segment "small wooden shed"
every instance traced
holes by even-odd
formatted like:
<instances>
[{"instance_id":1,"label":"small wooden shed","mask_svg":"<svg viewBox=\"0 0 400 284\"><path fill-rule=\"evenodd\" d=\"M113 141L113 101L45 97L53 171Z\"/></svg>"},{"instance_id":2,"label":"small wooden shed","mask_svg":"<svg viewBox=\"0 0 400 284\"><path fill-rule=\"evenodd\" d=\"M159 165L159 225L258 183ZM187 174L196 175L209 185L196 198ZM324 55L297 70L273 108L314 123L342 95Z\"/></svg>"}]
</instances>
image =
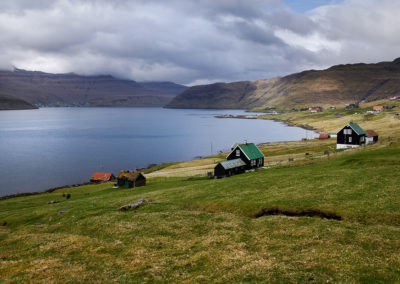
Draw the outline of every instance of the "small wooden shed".
<instances>
[{"instance_id":1,"label":"small wooden shed","mask_svg":"<svg viewBox=\"0 0 400 284\"><path fill-rule=\"evenodd\" d=\"M127 170L122 170L117 177L117 185L120 187L132 188L146 185L146 178L142 173L138 172L131 172Z\"/></svg>"},{"instance_id":2,"label":"small wooden shed","mask_svg":"<svg viewBox=\"0 0 400 284\"><path fill-rule=\"evenodd\" d=\"M330 137L330 135L328 134L320 134L318 139L329 139Z\"/></svg>"},{"instance_id":3,"label":"small wooden shed","mask_svg":"<svg viewBox=\"0 0 400 284\"><path fill-rule=\"evenodd\" d=\"M237 159L229 160L218 163L214 169L214 176L218 178L228 177L233 175L238 174L245 172L246 163L241 159L239 158Z\"/></svg>"},{"instance_id":4,"label":"small wooden shed","mask_svg":"<svg viewBox=\"0 0 400 284\"><path fill-rule=\"evenodd\" d=\"M101 182L110 181L115 179L115 176L111 173L98 172L94 172L91 177L90 180L92 182Z\"/></svg>"},{"instance_id":5,"label":"small wooden shed","mask_svg":"<svg viewBox=\"0 0 400 284\"><path fill-rule=\"evenodd\" d=\"M373 130L366 130L367 135L366 139L366 143L368 144L372 144L377 142L378 141L378 137L379 137L377 133Z\"/></svg>"}]
</instances>

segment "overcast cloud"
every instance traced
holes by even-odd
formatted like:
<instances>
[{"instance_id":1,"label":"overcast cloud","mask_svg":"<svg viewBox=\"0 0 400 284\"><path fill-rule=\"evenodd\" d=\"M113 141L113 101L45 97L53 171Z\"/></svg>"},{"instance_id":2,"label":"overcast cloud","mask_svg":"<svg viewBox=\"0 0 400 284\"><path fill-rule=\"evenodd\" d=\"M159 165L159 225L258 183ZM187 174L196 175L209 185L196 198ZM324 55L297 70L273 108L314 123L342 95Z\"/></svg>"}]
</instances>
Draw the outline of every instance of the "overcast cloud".
<instances>
[{"instance_id":1,"label":"overcast cloud","mask_svg":"<svg viewBox=\"0 0 400 284\"><path fill-rule=\"evenodd\" d=\"M308 11L299 12L284 0L200 0L196 1L176 0L113 0L1 0L0 5L0 69L18 68L58 73L71 72L88 75L107 74L139 81L171 81L189 85L221 81L252 80L284 75L312 68L319 69L343 63L389 61L399 57L400 35L400 1L386 0L356 0L340 1L318 0L322 5Z\"/></svg>"}]
</instances>

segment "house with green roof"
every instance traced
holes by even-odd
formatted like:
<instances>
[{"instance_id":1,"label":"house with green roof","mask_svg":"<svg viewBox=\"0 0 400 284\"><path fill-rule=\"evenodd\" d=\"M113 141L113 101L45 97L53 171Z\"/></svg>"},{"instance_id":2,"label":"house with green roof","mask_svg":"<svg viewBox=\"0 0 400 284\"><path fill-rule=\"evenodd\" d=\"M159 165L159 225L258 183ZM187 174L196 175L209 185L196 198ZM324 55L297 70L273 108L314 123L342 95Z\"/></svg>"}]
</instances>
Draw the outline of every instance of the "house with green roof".
<instances>
[{"instance_id":1,"label":"house with green roof","mask_svg":"<svg viewBox=\"0 0 400 284\"><path fill-rule=\"evenodd\" d=\"M227 160L241 159L246 165L244 169L248 170L261 167L264 166L264 156L263 154L254 143L247 143L247 142L243 144L236 144L231 153L227 156Z\"/></svg>"},{"instance_id":2,"label":"house with green roof","mask_svg":"<svg viewBox=\"0 0 400 284\"><path fill-rule=\"evenodd\" d=\"M337 134L337 149L340 149L355 148L366 144L366 138L367 134L357 123L351 122L350 123L344 126Z\"/></svg>"}]
</instances>

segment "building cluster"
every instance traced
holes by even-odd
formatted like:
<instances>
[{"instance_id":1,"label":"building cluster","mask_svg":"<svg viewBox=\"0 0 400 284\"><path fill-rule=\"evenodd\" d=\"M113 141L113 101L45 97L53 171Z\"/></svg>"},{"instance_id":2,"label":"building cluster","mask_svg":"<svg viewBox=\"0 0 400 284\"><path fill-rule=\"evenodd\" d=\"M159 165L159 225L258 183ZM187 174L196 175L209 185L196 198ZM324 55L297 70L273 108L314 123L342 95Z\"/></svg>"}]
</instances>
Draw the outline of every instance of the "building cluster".
<instances>
[{"instance_id":1,"label":"building cluster","mask_svg":"<svg viewBox=\"0 0 400 284\"><path fill-rule=\"evenodd\" d=\"M378 134L373 130L368 130L364 131L357 123L351 122L344 126L337 134L337 144L336 149L343 149L354 148L378 142Z\"/></svg>"},{"instance_id":2,"label":"building cluster","mask_svg":"<svg viewBox=\"0 0 400 284\"><path fill-rule=\"evenodd\" d=\"M135 188L133 187L145 186L146 184L146 178L142 173L133 171L124 170L119 173L117 177L115 177L112 173L94 172L90 179L91 182L96 183L111 181L117 180L115 181L118 183L116 183L118 187Z\"/></svg>"},{"instance_id":3,"label":"building cluster","mask_svg":"<svg viewBox=\"0 0 400 284\"><path fill-rule=\"evenodd\" d=\"M262 167L264 166L264 156L263 154L254 143L247 143L242 144L234 144L231 148L232 151L230 153L227 157L225 161L218 163L214 169L214 177L219 178L228 177L237 174L243 173L247 171Z\"/></svg>"},{"instance_id":4,"label":"building cluster","mask_svg":"<svg viewBox=\"0 0 400 284\"><path fill-rule=\"evenodd\" d=\"M217 164L214 169L214 178L220 178L229 177L238 174L264 167L264 155L254 143L248 143L246 142L242 144L234 144L231 148L231 152L227 155L226 160ZM328 139L333 137L337 137L337 149L348 149L375 143L378 141L378 134L373 130L364 130L356 123L350 122L336 133L320 134L318 138L321 139ZM146 185L146 177L140 172L134 171L122 170L116 178L112 173L95 172L91 177L90 182L103 182L116 180L116 186L128 188L132 188Z\"/></svg>"}]
</instances>

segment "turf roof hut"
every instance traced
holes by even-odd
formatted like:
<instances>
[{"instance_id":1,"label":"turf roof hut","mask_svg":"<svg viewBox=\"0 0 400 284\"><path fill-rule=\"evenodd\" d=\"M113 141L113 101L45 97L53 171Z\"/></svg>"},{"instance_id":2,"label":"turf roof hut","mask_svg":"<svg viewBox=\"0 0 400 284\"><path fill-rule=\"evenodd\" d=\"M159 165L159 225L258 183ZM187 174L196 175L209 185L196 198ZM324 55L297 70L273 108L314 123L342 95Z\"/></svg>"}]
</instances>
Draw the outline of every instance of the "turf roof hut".
<instances>
[{"instance_id":1,"label":"turf roof hut","mask_svg":"<svg viewBox=\"0 0 400 284\"><path fill-rule=\"evenodd\" d=\"M239 144L234 147L232 152L228 155L227 160L241 159L246 165L245 168L247 170L264 166L264 156L254 143L247 143L247 142L243 144Z\"/></svg>"},{"instance_id":2,"label":"turf roof hut","mask_svg":"<svg viewBox=\"0 0 400 284\"><path fill-rule=\"evenodd\" d=\"M146 185L146 178L142 173L138 172L132 172L126 170L122 171L121 171L117 177L117 185L120 187L132 188Z\"/></svg>"}]
</instances>

